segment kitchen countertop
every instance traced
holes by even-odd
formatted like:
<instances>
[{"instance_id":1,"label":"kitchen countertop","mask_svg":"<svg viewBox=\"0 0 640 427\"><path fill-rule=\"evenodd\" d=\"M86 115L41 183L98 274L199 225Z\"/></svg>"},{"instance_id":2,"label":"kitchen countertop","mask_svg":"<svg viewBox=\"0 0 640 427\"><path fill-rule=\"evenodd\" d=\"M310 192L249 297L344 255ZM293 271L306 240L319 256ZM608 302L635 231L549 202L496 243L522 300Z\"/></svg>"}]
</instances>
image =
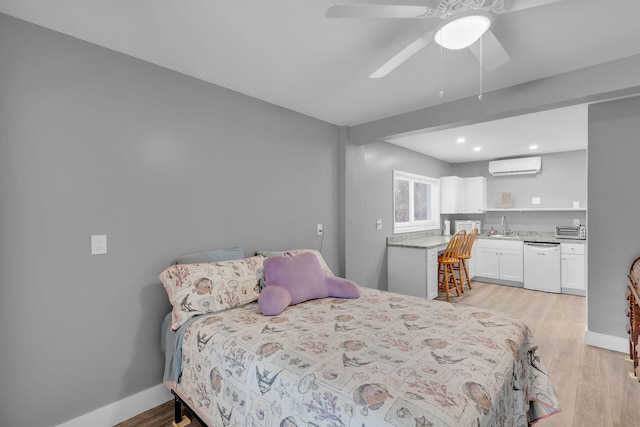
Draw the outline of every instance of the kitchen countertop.
<instances>
[{"instance_id":1,"label":"kitchen countertop","mask_svg":"<svg viewBox=\"0 0 640 427\"><path fill-rule=\"evenodd\" d=\"M445 245L449 242L451 236L445 236L437 234L418 234L417 236L409 235L398 238L395 236L387 239L387 246L398 247L430 249ZM476 239L503 240L511 240L527 242L564 243L569 243L586 244L586 240L570 239L556 239L555 233L535 232L526 232L522 231L513 233L508 235L497 235L479 234Z\"/></svg>"},{"instance_id":2,"label":"kitchen countertop","mask_svg":"<svg viewBox=\"0 0 640 427\"><path fill-rule=\"evenodd\" d=\"M429 249L434 248L445 245L449 242L451 236L435 235L437 236L429 236L413 238L395 242L391 241L387 241L387 246L399 247L412 248L418 248Z\"/></svg>"},{"instance_id":3,"label":"kitchen countertop","mask_svg":"<svg viewBox=\"0 0 640 427\"><path fill-rule=\"evenodd\" d=\"M555 237L555 233L539 232L515 232L508 235L494 235L482 234L477 236L477 239L504 240L513 240L527 242L550 243L570 243L585 244L587 240L577 239L559 239Z\"/></svg>"}]
</instances>

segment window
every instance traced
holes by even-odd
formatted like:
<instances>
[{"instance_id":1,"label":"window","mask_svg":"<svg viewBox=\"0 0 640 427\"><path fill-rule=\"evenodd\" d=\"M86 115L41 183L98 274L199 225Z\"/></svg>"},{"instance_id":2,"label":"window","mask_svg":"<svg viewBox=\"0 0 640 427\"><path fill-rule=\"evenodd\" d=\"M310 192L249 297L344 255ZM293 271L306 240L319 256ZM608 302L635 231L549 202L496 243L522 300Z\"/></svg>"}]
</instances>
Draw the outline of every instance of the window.
<instances>
[{"instance_id":1,"label":"window","mask_svg":"<svg viewBox=\"0 0 640 427\"><path fill-rule=\"evenodd\" d=\"M399 171L393 171L394 187L394 198L393 202L394 210L394 234L418 231L440 229L439 206L439 179L432 178Z\"/></svg>"}]
</instances>

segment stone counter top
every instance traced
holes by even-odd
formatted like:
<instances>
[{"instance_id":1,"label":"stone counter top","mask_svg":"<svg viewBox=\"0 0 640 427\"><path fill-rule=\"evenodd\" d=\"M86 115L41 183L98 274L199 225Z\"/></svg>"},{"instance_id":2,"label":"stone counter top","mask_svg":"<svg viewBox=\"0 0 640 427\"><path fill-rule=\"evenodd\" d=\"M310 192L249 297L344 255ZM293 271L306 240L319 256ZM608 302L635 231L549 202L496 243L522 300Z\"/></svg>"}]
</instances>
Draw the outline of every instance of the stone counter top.
<instances>
[{"instance_id":1,"label":"stone counter top","mask_svg":"<svg viewBox=\"0 0 640 427\"><path fill-rule=\"evenodd\" d=\"M445 245L449 242L451 236L447 236L431 233L422 233L420 234L411 234L400 236L392 236L387 239L387 246L425 249L429 249ZM570 239L556 239L555 233L535 232L523 232L514 232L508 235L497 235L479 234L476 239L503 240L509 240L546 243L569 243L586 244L586 240Z\"/></svg>"},{"instance_id":2,"label":"stone counter top","mask_svg":"<svg viewBox=\"0 0 640 427\"><path fill-rule=\"evenodd\" d=\"M428 236L410 239L399 241L388 241L387 246L399 247L412 248L416 248L429 249L445 245L449 242L451 236L436 235L438 236Z\"/></svg>"},{"instance_id":3,"label":"stone counter top","mask_svg":"<svg viewBox=\"0 0 640 427\"><path fill-rule=\"evenodd\" d=\"M497 235L479 234L476 239L505 240L513 240L527 242L550 243L569 243L586 244L586 240L576 239L559 239L555 237L555 233L535 232L515 232L508 235Z\"/></svg>"}]
</instances>

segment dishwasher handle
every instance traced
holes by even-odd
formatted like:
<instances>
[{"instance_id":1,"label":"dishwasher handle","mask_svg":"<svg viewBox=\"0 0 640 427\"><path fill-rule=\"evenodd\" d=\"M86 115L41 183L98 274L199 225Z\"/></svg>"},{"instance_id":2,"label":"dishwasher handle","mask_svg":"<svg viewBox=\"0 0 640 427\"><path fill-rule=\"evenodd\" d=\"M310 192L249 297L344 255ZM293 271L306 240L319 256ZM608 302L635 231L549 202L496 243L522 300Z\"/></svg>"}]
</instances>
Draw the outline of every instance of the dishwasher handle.
<instances>
[{"instance_id":1,"label":"dishwasher handle","mask_svg":"<svg viewBox=\"0 0 640 427\"><path fill-rule=\"evenodd\" d=\"M548 248L556 247L560 245L559 243L538 242L537 242L524 242L524 245L527 246L535 247Z\"/></svg>"}]
</instances>

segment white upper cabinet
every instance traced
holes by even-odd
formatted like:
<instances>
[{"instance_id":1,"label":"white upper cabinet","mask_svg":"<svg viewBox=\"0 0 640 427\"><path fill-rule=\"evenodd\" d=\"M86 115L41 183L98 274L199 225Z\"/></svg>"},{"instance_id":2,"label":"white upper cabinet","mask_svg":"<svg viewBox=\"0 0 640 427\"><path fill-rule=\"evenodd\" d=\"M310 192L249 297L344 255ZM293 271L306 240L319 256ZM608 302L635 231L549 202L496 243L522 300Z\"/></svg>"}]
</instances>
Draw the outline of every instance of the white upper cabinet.
<instances>
[{"instance_id":1,"label":"white upper cabinet","mask_svg":"<svg viewBox=\"0 0 640 427\"><path fill-rule=\"evenodd\" d=\"M463 197L464 189L463 178L455 176L440 177L440 199L441 213L448 214L462 213Z\"/></svg>"},{"instance_id":2,"label":"white upper cabinet","mask_svg":"<svg viewBox=\"0 0 640 427\"><path fill-rule=\"evenodd\" d=\"M474 213L484 213L486 209L486 177L477 177L463 178L455 176L440 177L441 214Z\"/></svg>"},{"instance_id":3,"label":"white upper cabinet","mask_svg":"<svg viewBox=\"0 0 640 427\"><path fill-rule=\"evenodd\" d=\"M484 213L486 209L486 177L471 177L469 178L465 178L464 205L464 213Z\"/></svg>"}]
</instances>

